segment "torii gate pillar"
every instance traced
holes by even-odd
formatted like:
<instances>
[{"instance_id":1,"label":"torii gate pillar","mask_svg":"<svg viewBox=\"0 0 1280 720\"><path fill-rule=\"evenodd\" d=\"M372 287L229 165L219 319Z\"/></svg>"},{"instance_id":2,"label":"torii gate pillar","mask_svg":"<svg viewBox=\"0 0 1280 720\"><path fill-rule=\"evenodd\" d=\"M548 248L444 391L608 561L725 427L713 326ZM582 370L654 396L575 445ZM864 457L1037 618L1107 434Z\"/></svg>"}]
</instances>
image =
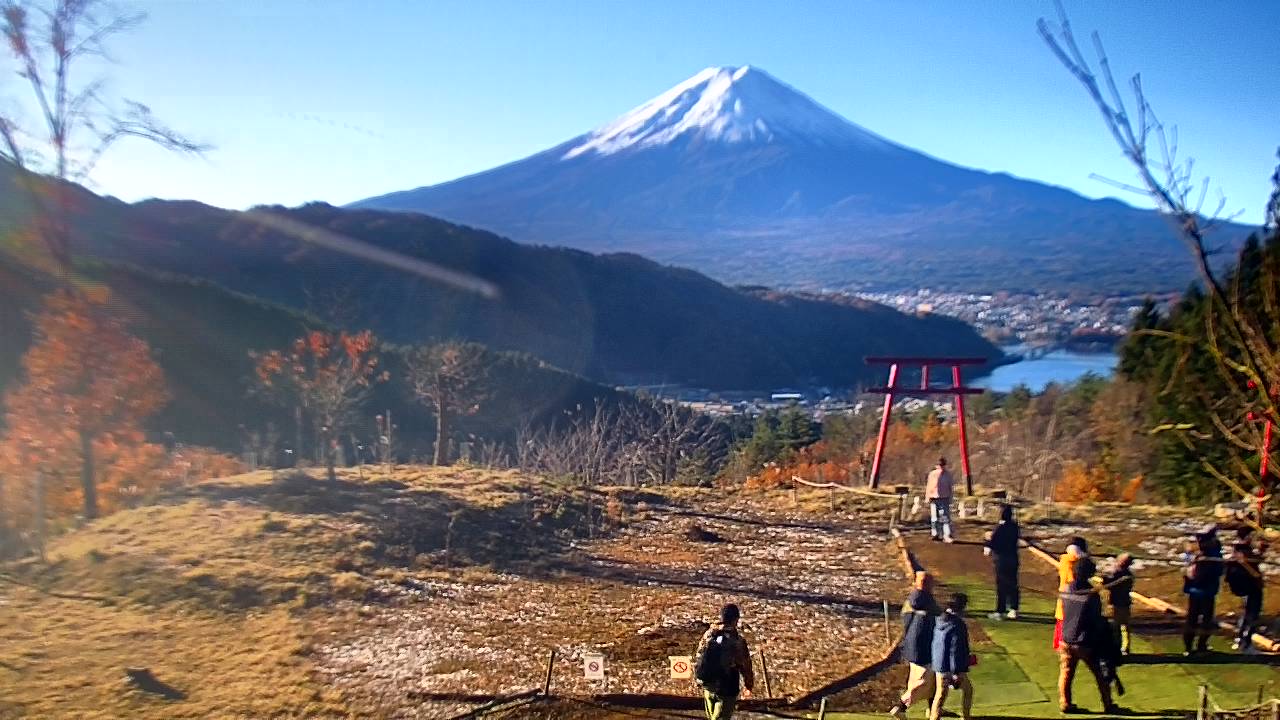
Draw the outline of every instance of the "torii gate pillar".
<instances>
[{"instance_id":1,"label":"torii gate pillar","mask_svg":"<svg viewBox=\"0 0 1280 720\"><path fill-rule=\"evenodd\" d=\"M973 482L967 444L964 397L985 392L982 388L971 388L963 385L961 367L966 366L981 365L988 361L984 358L908 357L867 357L867 365L889 365L888 386L869 389L870 393L885 395L881 421L868 485L872 489L878 488L881 468L893 403L897 396L916 397L952 396L957 413L959 446L967 496L974 494ZM931 366L951 366L952 387L930 387L929 373ZM920 367L921 385L919 389L905 387L898 385L899 371L901 366Z\"/></svg>"}]
</instances>

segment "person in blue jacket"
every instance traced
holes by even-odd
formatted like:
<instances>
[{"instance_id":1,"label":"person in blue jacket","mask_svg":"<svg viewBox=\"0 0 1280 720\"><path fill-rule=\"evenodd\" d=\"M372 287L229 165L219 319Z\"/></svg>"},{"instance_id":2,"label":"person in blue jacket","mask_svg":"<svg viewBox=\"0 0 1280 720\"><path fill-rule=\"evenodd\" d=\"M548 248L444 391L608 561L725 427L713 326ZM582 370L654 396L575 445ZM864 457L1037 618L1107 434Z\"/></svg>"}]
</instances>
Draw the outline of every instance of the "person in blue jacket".
<instances>
[{"instance_id":1,"label":"person in blue jacket","mask_svg":"<svg viewBox=\"0 0 1280 720\"><path fill-rule=\"evenodd\" d=\"M905 718L907 709L913 703L921 688L932 687L931 652L936 618L942 612L933 595L933 579L927 572L917 571L914 586L902 610L904 632L901 647L901 657L909 666L907 687L889 713L892 718Z\"/></svg>"},{"instance_id":2,"label":"person in blue jacket","mask_svg":"<svg viewBox=\"0 0 1280 720\"><path fill-rule=\"evenodd\" d=\"M959 689L962 694L962 720L968 720L972 717L973 689L968 674L972 657L970 650L968 629L963 618L968 599L964 593L955 593L948 602L945 611L938 620L935 626L931 651L932 668L935 675L936 689L930 712L930 720L940 720L943 706L950 689Z\"/></svg>"}]
</instances>

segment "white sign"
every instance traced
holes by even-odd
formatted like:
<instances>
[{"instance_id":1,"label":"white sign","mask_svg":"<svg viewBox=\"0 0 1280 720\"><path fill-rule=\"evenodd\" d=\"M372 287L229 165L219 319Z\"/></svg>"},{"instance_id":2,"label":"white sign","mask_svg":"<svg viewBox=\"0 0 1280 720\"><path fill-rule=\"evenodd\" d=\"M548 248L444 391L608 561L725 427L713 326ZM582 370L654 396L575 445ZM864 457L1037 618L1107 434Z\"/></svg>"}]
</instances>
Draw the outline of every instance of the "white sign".
<instances>
[{"instance_id":1,"label":"white sign","mask_svg":"<svg viewBox=\"0 0 1280 720\"><path fill-rule=\"evenodd\" d=\"M584 654L583 659L584 677L588 680L605 680L605 657L601 654Z\"/></svg>"},{"instance_id":2,"label":"white sign","mask_svg":"<svg viewBox=\"0 0 1280 720\"><path fill-rule=\"evenodd\" d=\"M693 672L693 662L691 656L669 656L670 674L672 679L691 679Z\"/></svg>"}]
</instances>

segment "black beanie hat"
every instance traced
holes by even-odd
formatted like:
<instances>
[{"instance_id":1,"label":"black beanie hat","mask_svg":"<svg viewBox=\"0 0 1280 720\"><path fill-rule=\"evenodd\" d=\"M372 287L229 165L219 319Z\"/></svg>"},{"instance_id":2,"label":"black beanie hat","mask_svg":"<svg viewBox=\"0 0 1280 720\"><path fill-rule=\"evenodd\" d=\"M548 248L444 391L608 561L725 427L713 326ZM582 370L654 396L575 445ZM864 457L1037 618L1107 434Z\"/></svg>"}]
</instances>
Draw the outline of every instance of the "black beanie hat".
<instances>
[{"instance_id":1,"label":"black beanie hat","mask_svg":"<svg viewBox=\"0 0 1280 720\"><path fill-rule=\"evenodd\" d=\"M737 605L732 603L724 606L721 611L721 620L722 624L729 624L736 623L740 618L740 611Z\"/></svg>"}]
</instances>

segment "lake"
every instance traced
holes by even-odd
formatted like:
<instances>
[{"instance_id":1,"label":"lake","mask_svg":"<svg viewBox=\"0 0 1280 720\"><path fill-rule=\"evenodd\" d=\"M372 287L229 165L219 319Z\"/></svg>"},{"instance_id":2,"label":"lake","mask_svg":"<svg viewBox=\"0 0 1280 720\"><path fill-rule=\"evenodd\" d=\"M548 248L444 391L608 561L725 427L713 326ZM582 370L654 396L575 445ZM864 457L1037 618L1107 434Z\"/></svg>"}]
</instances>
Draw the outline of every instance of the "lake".
<instances>
[{"instance_id":1,"label":"lake","mask_svg":"<svg viewBox=\"0 0 1280 720\"><path fill-rule=\"evenodd\" d=\"M1007 392L1020 384L1025 384L1033 391L1039 391L1052 382L1068 383L1078 379L1089 372L1106 377L1112 374L1119 358L1113 353L1086 353L1056 350L1042 356L999 367L990 375L974 381L973 385L999 392ZM1008 348L1008 352L1017 352L1017 348Z\"/></svg>"}]
</instances>

